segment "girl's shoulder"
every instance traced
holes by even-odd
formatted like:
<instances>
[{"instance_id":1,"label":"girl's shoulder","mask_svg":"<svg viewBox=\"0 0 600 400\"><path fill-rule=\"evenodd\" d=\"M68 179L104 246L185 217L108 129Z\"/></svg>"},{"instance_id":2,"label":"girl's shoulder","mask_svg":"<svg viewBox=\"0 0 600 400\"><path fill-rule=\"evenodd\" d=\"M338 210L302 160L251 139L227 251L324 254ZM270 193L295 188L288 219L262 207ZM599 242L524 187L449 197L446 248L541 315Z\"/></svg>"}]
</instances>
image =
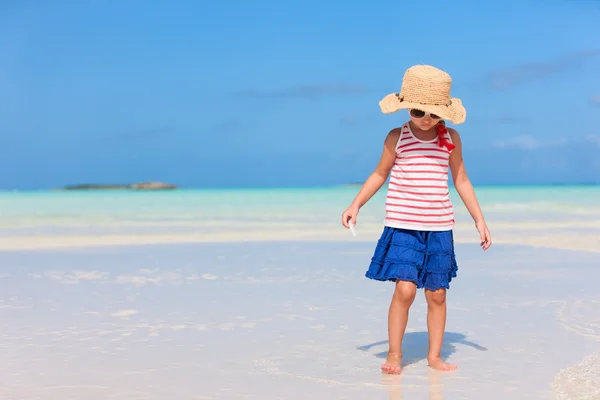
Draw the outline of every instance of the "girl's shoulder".
<instances>
[{"instance_id":1,"label":"girl's shoulder","mask_svg":"<svg viewBox=\"0 0 600 400\"><path fill-rule=\"evenodd\" d=\"M396 127L398 128L394 128L389 131L388 136L395 136L397 137L401 135L403 131L403 127Z\"/></svg>"},{"instance_id":2,"label":"girl's shoulder","mask_svg":"<svg viewBox=\"0 0 600 400\"><path fill-rule=\"evenodd\" d=\"M391 129L388 134L388 137L396 138L397 139L403 133L408 133L408 128L407 124L403 124L402 126Z\"/></svg>"},{"instance_id":3,"label":"girl's shoulder","mask_svg":"<svg viewBox=\"0 0 600 400\"><path fill-rule=\"evenodd\" d=\"M389 131L386 137L385 141L386 145L390 146L394 148L395 148L396 145L403 131L402 127L397 127L399 128L394 128Z\"/></svg>"},{"instance_id":4,"label":"girl's shoulder","mask_svg":"<svg viewBox=\"0 0 600 400\"><path fill-rule=\"evenodd\" d=\"M452 128L448 127L447 130L450 137L450 142L457 148L461 151L462 145L461 139L459 134L458 131Z\"/></svg>"},{"instance_id":5,"label":"girl's shoulder","mask_svg":"<svg viewBox=\"0 0 600 400\"><path fill-rule=\"evenodd\" d=\"M453 128L447 127L448 133L453 141L456 139L456 140L460 140L460 136L457 130Z\"/></svg>"}]
</instances>

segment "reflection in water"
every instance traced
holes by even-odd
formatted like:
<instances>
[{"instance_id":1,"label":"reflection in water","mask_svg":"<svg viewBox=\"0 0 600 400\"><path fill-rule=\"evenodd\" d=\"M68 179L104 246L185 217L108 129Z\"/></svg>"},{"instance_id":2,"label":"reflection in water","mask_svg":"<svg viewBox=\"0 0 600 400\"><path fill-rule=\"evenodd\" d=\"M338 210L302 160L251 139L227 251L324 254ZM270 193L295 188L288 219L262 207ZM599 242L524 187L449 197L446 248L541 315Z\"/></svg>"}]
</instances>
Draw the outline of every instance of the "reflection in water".
<instances>
[{"instance_id":1,"label":"reflection in water","mask_svg":"<svg viewBox=\"0 0 600 400\"><path fill-rule=\"evenodd\" d=\"M403 354L402 367L417 363L425 359L428 351L428 332L406 332L403 341ZM487 351L487 348L468 340L465 334L453 332L446 332L444 336L444 341L441 353L442 358L446 359L454 354L458 349L458 345L469 346L481 351ZM382 374L382 384L387 386L390 400L403 400L402 386L403 372L399 375ZM429 385L428 384L429 400L443 400L442 391L441 374L453 374L450 372L442 372L427 368ZM360 351L370 351L375 347L387 345L389 341L386 340L357 347ZM373 354L379 358L387 358L387 350Z\"/></svg>"},{"instance_id":2,"label":"reflection in water","mask_svg":"<svg viewBox=\"0 0 600 400\"><path fill-rule=\"evenodd\" d=\"M442 372L434 370L428 369L429 381L429 400L443 400L442 393L442 387L440 379Z\"/></svg>"},{"instance_id":3,"label":"reflection in water","mask_svg":"<svg viewBox=\"0 0 600 400\"><path fill-rule=\"evenodd\" d=\"M403 343L403 358L402 363L403 367L413 364L425 359L428 351L428 332L405 332ZM472 347L480 351L487 351L487 348L468 340L464 334L452 332L445 332L444 339L441 355L444 360L448 359L452 355L457 351L457 345L463 345ZM371 350L371 348L388 344L387 340L358 347L358 350L367 351ZM387 350L373 355L379 358L387 358Z\"/></svg>"},{"instance_id":4,"label":"reflection in water","mask_svg":"<svg viewBox=\"0 0 600 400\"><path fill-rule=\"evenodd\" d=\"M396 375L382 374L381 383L387 386L388 391L390 400L403 400L402 391L402 387L401 383L402 383L403 374Z\"/></svg>"},{"instance_id":5,"label":"reflection in water","mask_svg":"<svg viewBox=\"0 0 600 400\"><path fill-rule=\"evenodd\" d=\"M396 375L382 374L382 384L387 386L389 396L389 400L403 400L402 385L403 374ZM428 385L429 400L443 400L442 392L441 377L442 372L428 368L428 373L429 387Z\"/></svg>"}]
</instances>

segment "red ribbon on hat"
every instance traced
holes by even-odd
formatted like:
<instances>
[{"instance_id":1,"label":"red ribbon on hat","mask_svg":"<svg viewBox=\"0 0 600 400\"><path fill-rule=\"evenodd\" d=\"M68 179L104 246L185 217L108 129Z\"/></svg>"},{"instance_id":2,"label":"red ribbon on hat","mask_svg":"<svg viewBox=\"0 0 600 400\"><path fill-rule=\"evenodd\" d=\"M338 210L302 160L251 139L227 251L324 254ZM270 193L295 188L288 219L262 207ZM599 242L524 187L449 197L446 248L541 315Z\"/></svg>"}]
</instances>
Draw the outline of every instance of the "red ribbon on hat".
<instances>
[{"instance_id":1,"label":"red ribbon on hat","mask_svg":"<svg viewBox=\"0 0 600 400\"><path fill-rule=\"evenodd\" d=\"M438 145L441 147L446 147L448 151L452 151L455 147L456 146L451 143L450 143L446 137L446 135L448 131L443 121L440 121L437 126L438 141Z\"/></svg>"}]
</instances>

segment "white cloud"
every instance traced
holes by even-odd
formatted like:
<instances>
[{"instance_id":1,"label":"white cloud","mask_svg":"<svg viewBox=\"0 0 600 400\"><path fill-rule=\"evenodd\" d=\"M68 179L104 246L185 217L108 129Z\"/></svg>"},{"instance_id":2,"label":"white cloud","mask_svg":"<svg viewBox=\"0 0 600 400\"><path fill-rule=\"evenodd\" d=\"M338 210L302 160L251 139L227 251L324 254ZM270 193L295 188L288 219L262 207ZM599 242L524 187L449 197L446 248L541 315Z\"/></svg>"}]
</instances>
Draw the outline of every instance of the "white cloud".
<instances>
[{"instance_id":1,"label":"white cloud","mask_svg":"<svg viewBox=\"0 0 600 400\"><path fill-rule=\"evenodd\" d=\"M553 139L548 139L542 140L529 135L511 137L501 140L497 140L492 143L493 147L504 149L524 149L528 150L556 148L565 145L572 145L587 146L591 145L600 148L600 135L589 134L581 138L574 138L570 139L565 137Z\"/></svg>"},{"instance_id":2,"label":"white cloud","mask_svg":"<svg viewBox=\"0 0 600 400\"><path fill-rule=\"evenodd\" d=\"M136 314L140 312L139 311L134 309L123 309L125 310L120 310L111 314L111 316L120 317L128 317Z\"/></svg>"},{"instance_id":3,"label":"white cloud","mask_svg":"<svg viewBox=\"0 0 600 400\"><path fill-rule=\"evenodd\" d=\"M587 135L584 139L586 142L591 143L597 147L600 148L600 135Z\"/></svg>"},{"instance_id":4,"label":"white cloud","mask_svg":"<svg viewBox=\"0 0 600 400\"><path fill-rule=\"evenodd\" d=\"M502 140L497 140L492 144L496 147L503 148L518 147L516 148L534 149L540 147L540 141L530 136L516 136L518 137L509 138Z\"/></svg>"},{"instance_id":5,"label":"white cloud","mask_svg":"<svg viewBox=\"0 0 600 400\"><path fill-rule=\"evenodd\" d=\"M154 284L158 284L164 279L160 276L156 277L136 276L129 276L121 275L116 277L116 282L119 284L130 284L139 285Z\"/></svg>"},{"instance_id":6,"label":"white cloud","mask_svg":"<svg viewBox=\"0 0 600 400\"><path fill-rule=\"evenodd\" d=\"M529 135L522 136L518 136L504 139L493 142L493 146L499 148L509 148L530 149L534 149L554 147L566 144L569 140L567 138L563 138L542 140Z\"/></svg>"},{"instance_id":7,"label":"white cloud","mask_svg":"<svg viewBox=\"0 0 600 400\"><path fill-rule=\"evenodd\" d=\"M176 285L183 284L185 281L183 276L177 272L165 272L160 275L158 269L151 270L147 269L143 269L139 272L143 275L120 275L116 277L116 283L121 284L131 284L141 286L151 284L158 285L162 283Z\"/></svg>"},{"instance_id":8,"label":"white cloud","mask_svg":"<svg viewBox=\"0 0 600 400\"><path fill-rule=\"evenodd\" d=\"M511 67L498 69L491 72L489 78L492 87L501 89L541 79L549 76L567 72L577 68L589 62L600 55L600 49L594 49L590 50L562 54L557 58L515 65Z\"/></svg>"},{"instance_id":9,"label":"white cloud","mask_svg":"<svg viewBox=\"0 0 600 400\"><path fill-rule=\"evenodd\" d=\"M598 96L593 96L592 98L592 102L596 104L600 104L600 95L596 95Z\"/></svg>"},{"instance_id":10,"label":"white cloud","mask_svg":"<svg viewBox=\"0 0 600 400\"><path fill-rule=\"evenodd\" d=\"M95 281L99 280L103 281L108 279L109 274L105 272L86 270L74 270L70 271L46 271L44 275L49 278L67 284L77 284L83 281ZM42 278L41 274L31 274L31 276L36 279Z\"/></svg>"}]
</instances>

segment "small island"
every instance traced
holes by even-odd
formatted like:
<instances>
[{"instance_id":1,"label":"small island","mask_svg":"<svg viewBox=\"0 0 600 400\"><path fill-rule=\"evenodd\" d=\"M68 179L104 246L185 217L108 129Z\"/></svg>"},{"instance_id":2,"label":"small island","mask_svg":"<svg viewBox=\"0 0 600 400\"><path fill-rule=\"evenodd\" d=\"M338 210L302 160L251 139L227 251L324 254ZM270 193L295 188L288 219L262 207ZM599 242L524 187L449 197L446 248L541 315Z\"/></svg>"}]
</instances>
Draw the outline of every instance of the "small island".
<instances>
[{"instance_id":1,"label":"small island","mask_svg":"<svg viewBox=\"0 0 600 400\"><path fill-rule=\"evenodd\" d=\"M149 182L144 182L129 184L83 184L69 185L62 188L62 190L170 190L178 188L174 185L155 181Z\"/></svg>"}]
</instances>

